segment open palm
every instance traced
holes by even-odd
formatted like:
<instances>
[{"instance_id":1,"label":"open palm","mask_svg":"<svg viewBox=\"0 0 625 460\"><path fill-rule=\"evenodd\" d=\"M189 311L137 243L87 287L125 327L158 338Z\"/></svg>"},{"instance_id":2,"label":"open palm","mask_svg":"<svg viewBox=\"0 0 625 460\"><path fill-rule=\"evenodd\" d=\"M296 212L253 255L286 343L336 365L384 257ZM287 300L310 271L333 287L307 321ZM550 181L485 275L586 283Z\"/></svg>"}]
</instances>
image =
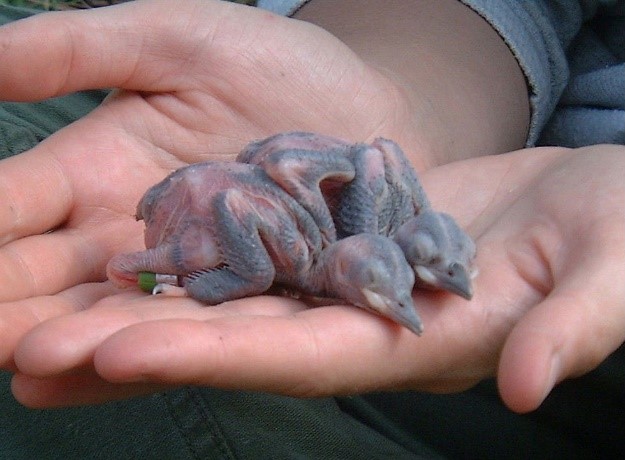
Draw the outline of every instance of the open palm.
<instances>
[{"instance_id":1,"label":"open palm","mask_svg":"<svg viewBox=\"0 0 625 460\"><path fill-rule=\"evenodd\" d=\"M142 248L142 226L133 219L136 203L145 190L174 169L191 162L231 158L250 140L288 129L315 130L363 141L381 134L413 144L408 127L397 123L406 110L392 83L367 66L334 37L311 25L281 18L259 10L221 2L189 1L178 6L172 22L170 2L136 2L95 11L45 14L5 26L0 31L0 57L6 65L0 77L0 98L7 100L37 100L82 89L113 87L120 88L92 113L47 139L34 149L0 164L0 189L5 205L0 210L0 276L4 284L0 301L24 300L15 319L7 303L1 325L8 330L4 340L16 339L35 322L75 309L86 308L102 295L101 286L86 284L105 280L105 264L114 253ZM42 307L41 296L58 294L73 301L71 306ZM39 46L29 46L35 38Z\"/></svg>"}]
</instances>

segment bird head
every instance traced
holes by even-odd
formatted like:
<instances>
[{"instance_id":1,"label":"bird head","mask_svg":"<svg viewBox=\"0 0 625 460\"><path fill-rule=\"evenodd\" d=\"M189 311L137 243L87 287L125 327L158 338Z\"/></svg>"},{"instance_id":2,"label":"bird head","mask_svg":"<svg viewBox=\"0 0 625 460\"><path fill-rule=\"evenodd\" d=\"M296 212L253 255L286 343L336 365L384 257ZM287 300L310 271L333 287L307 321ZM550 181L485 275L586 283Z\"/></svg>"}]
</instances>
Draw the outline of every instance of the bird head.
<instances>
[{"instance_id":1,"label":"bird head","mask_svg":"<svg viewBox=\"0 0 625 460\"><path fill-rule=\"evenodd\" d=\"M329 275L332 279L331 283L340 296L360 307L386 317L419 335L423 332L422 323L418 315L411 295L414 282L414 274L399 247L390 239L383 236L363 233L348 237L333 244L334 260L333 268Z\"/></svg>"},{"instance_id":2,"label":"bird head","mask_svg":"<svg viewBox=\"0 0 625 460\"><path fill-rule=\"evenodd\" d=\"M446 214L428 210L424 210L401 226L393 238L404 253L408 262L415 272L416 278L415 284L419 287L449 291L468 300L473 296L472 279L476 273L472 263L476 253L476 247L474 242L457 224L452 217Z\"/></svg>"}]
</instances>

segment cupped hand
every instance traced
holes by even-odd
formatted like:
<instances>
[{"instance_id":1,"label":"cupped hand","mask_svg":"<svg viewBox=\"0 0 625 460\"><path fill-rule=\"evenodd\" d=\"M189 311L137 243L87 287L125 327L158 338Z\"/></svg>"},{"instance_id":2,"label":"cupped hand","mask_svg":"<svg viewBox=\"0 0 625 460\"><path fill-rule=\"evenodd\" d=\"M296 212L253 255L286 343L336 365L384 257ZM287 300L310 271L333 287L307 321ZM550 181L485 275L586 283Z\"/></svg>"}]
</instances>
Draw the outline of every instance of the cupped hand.
<instances>
[{"instance_id":1,"label":"cupped hand","mask_svg":"<svg viewBox=\"0 0 625 460\"><path fill-rule=\"evenodd\" d=\"M97 10L42 14L0 28L0 100L34 101L83 89L118 88L98 109L42 142L36 148L0 163L0 278L3 288L0 293L0 335L3 341L0 362L10 368L12 352L17 341L29 328L49 318L84 309L111 294L111 288L96 283L105 280L105 265L113 254L142 248L142 224L134 222L135 206L144 191L178 166L207 159L231 159L249 141L282 131L297 129L323 132L362 141L382 134L397 139L416 152L425 152L411 128L410 110L394 83L361 61L347 47L320 28L251 8L224 2L200 0L177 3L174 15L169 1L139 1ZM426 163L425 154L414 163Z\"/></svg>"},{"instance_id":2,"label":"cupped hand","mask_svg":"<svg viewBox=\"0 0 625 460\"><path fill-rule=\"evenodd\" d=\"M535 409L558 381L590 371L623 342L625 334L625 269L620 261L625 248L624 189L625 153L623 147L601 146L578 150L534 149L458 162L429 170L421 176L435 207L453 214L477 238L479 275L475 282L475 296L470 302L448 294L415 292L415 299L426 328L421 337L355 307L337 305L308 309L300 301L271 297L251 298L203 309L192 301L146 296L136 292L102 294L91 309L50 320L30 331L17 346L15 357L17 370L12 391L21 402L33 406L94 403L142 393L173 385L192 384L235 389L254 389L299 396L349 394L379 389L417 389L440 392L461 390L488 376L497 375L502 397L511 409L522 412ZM79 294L68 292L49 303L72 303Z\"/></svg>"},{"instance_id":3,"label":"cupped hand","mask_svg":"<svg viewBox=\"0 0 625 460\"><path fill-rule=\"evenodd\" d=\"M529 149L502 156L479 159L432 170L427 177L433 193L457 200L446 205L468 220L470 229L477 239L480 276L476 281L477 296L466 315L458 313L455 320L464 322L466 333L482 339L477 341L463 338L461 329L445 332L450 340L455 334L468 348L469 357L492 365L490 370L497 376L499 391L505 403L515 411L524 412L536 409L558 382L591 371L625 341L625 266L621 263L625 250L625 186L622 179L625 168L625 149L621 146L599 145L576 150L556 149ZM464 169L456 198L449 194L446 178ZM463 361L451 358L449 369L463 369ZM450 357L459 350L445 350L444 355ZM474 370L487 369L477 364Z\"/></svg>"},{"instance_id":4,"label":"cupped hand","mask_svg":"<svg viewBox=\"0 0 625 460\"><path fill-rule=\"evenodd\" d=\"M55 292L88 281L102 280L105 263L115 251L141 246L141 225L131 223L137 201L146 189L174 169L188 163L211 159L232 159L248 141L294 128L330 133L361 141L383 134L402 140L416 152L410 121L400 122L407 109L392 82L361 62L348 48L319 28L248 7L204 0L180 3L173 18L169 1L136 2L85 12L43 14L0 28L0 58L4 64L0 79L0 100L39 100L77 90L110 87L121 88L92 113L47 139L34 149L0 164L0 187L4 204L0 209L1 275L4 286L0 300L11 300Z\"/></svg>"}]
</instances>

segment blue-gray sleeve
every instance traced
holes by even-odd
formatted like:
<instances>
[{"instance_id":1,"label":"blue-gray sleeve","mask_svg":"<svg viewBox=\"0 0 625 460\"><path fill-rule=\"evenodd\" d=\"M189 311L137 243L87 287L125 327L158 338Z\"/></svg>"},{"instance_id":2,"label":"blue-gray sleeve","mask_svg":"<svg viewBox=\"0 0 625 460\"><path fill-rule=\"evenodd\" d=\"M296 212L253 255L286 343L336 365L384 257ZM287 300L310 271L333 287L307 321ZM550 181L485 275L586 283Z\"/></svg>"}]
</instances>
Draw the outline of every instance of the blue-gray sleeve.
<instances>
[{"instance_id":1,"label":"blue-gray sleeve","mask_svg":"<svg viewBox=\"0 0 625 460\"><path fill-rule=\"evenodd\" d=\"M310 0L257 0L257 6L264 9L268 10L281 15L288 16L293 14L304 4Z\"/></svg>"},{"instance_id":2,"label":"blue-gray sleeve","mask_svg":"<svg viewBox=\"0 0 625 460\"><path fill-rule=\"evenodd\" d=\"M510 47L525 75L528 85L532 117L527 145L557 145L575 147L600 143L625 143L625 0L461 0L489 22Z\"/></svg>"},{"instance_id":3,"label":"blue-gray sleeve","mask_svg":"<svg viewBox=\"0 0 625 460\"><path fill-rule=\"evenodd\" d=\"M555 145L575 147L600 143L625 143L625 0L460 0L483 17L500 35L512 51L526 77L531 108L531 119L527 145ZM284 15L292 14L307 0L259 0L259 6Z\"/></svg>"}]
</instances>

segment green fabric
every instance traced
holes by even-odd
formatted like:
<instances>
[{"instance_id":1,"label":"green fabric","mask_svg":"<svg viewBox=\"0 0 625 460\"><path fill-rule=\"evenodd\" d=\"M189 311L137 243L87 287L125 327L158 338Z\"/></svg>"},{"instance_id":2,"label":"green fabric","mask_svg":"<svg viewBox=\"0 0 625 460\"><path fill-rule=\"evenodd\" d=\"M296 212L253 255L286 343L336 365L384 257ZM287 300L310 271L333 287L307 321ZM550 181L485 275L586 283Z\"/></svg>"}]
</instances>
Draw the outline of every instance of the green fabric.
<instances>
[{"instance_id":1,"label":"green fabric","mask_svg":"<svg viewBox=\"0 0 625 460\"><path fill-rule=\"evenodd\" d=\"M379 432L367 423L342 410L338 401L332 398L305 400L258 393L226 391L188 387L160 394L97 406L48 410L31 410L23 407L13 400L9 392L9 374L3 371L0 375L0 458L13 460L48 459L80 460L96 458L107 459L144 458L175 459L400 459L439 458L415 438L409 440L408 448ZM382 415L370 408L371 417L382 419ZM367 404L360 398L351 398L359 404Z\"/></svg>"},{"instance_id":2,"label":"green fabric","mask_svg":"<svg viewBox=\"0 0 625 460\"><path fill-rule=\"evenodd\" d=\"M166 402L158 395L127 401L123 403L110 403L99 406L49 410L29 410L15 402L9 391L9 374L0 372L0 459L14 460L81 459L103 459L146 458L181 459L194 458L184 440L179 436L177 427L173 419L167 416Z\"/></svg>"},{"instance_id":3,"label":"green fabric","mask_svg":"<svg viewBox=\"0 0 625 460\"><path fill-rule=\"evenodd\" d=\"M107 94L103 91L91 91L78 94L74 94L41 102L28 104L20 103L1 103L0 108L0 159L20 153L33 147L42 140L78 118L83 116L95 108Z\"/></svg>"}]
</instances>

